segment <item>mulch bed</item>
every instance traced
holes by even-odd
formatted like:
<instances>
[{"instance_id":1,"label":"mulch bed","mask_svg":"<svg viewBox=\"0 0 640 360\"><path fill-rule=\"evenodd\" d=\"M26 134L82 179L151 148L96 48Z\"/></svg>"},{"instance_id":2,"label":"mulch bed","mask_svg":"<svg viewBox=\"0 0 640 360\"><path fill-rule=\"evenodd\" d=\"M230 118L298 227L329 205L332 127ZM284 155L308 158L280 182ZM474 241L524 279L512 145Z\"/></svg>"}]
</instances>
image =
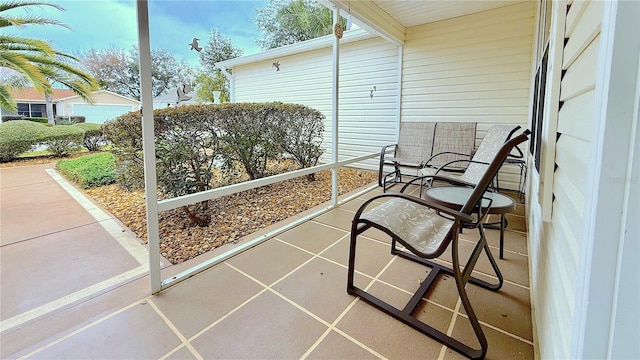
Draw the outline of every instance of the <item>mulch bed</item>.
<instances>
[{"instance_id":1,"label":"mulch bed","mask_svg":"<svg viewBox=\"0 0 640 360\"><path fill-rule=\"evenodd\" d=\"M207 210L197 212L201 216L210 217L211 221L207 226L194 226L182 208L159 213L160 253L173 264L178 264L225 244L237 242L244 236L330 200L331 196L331 171L324 171L316 174L316 181L308 181L305 176L223 197L209 201ZM114 185L85 190L95 201L112 213L139 237L145 241L147 236L144 191L128 191ZM340 195L377 181L377 172L342 167L339 171Z\"/></svg>"}]
</instances>

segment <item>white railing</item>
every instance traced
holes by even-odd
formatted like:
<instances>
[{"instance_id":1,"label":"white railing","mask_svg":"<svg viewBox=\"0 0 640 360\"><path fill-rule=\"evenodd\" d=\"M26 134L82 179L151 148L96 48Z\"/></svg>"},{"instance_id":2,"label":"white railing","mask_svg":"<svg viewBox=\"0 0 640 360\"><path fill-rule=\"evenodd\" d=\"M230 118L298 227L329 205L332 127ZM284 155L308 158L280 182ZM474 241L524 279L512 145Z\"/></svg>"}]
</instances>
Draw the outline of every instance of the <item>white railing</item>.
<instances>
[{"instance_id":1,"label":"white railing","mask_svg":"<svg viewBox=\"0 0 640 360\"><path fill-rule=\"evenodd\" d=\"M164 200L158 202L158 211L165 211L200 202L210 200L248 190L325 170L333 169L337 170L340 167L372 158L380 156L376 153L328 164L321 165L272 176L214 189ZM374 185L326 206L314 212L238 246L224 253L203 262L180 273L162 281L160 285L160 291L222 262L231 257L249 249L290 229L324 213L371 190L378 185ZM155 268L150 269L151 272L160 270L159 262ZM149 251L159 251L159 243L156 249L149 248Z\"/></svg>"}]
</instances>

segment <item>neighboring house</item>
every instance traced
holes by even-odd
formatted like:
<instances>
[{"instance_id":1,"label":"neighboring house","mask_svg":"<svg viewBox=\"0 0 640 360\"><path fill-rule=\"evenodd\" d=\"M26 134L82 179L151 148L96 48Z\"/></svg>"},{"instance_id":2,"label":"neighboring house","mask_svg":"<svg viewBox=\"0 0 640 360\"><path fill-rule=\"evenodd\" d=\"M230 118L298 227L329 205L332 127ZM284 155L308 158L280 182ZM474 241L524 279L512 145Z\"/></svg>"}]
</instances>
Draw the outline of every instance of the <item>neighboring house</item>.
<instances>
[{"instance_id":1,"label":"neighboring house","mask_svg":"<svg viewBox=\"0 0 640 360\"><path fill-rule=\"evenodd\" d=\"M80 115L85 116L86 122L93 123L97 123L101 124L108 120L113 119L125 113L140 109L140 102L136 100L105 90L100 90L92 93L94 104L87 104L81 97L76 95L58 100L58 116L67 116Z\"/></svg>"},{"instance_id":2,"label":"neighboring house","mask_svg":"<svg viewBox=\"0 0 640 360\"><path fill-rule=\"evenodd\" d=\"M339 43L328 37L219 63L220 68L232 69L231 88L233 101L278 101L302 103L316 108L328 116L326 132L331 133L331 113L339 112L339 158L379 151L381 145L394 142L400 122L408 121L478 121L480 136L493 123L515 123L533 131L527 153L528 177L527 198L530 280L536 351L538 358L640 358L639 273L639 180L640 38L640 1L450 1L322 0L328 7L348 11L371 35L347 32ZM339 48L338 101L332 101L334 52Z\"/></svg>"},{"instance_id":3,"label":"neighboring house","mask_svg":"<svg viewBox=\"0 0 640 360\"><path fill-rule=\"evenodd\" d=\"M38 92L35 88L19 88L11 90L11 94L17 105L17 111L13 112L0 108L0 115L4 116L9 115L19 115L27 117L47 117L45 96L42 92ZM73 91L68 89L53 89L53 101L54 115L58 113L57 102L60 99L76 95Z\"/></svg>"},{"instance_id":4,"label":"neighboring house","mask_svg":"<svg viewBox=\"0 0 640 360\"><path fill-rule=\"evenodd\" d=\"M161 94L153 98L153 109L159 109L178 106L187 105L192 105L199 104L195 100L195 89L187 94L184 95L185 100L187 98L189 99L178 102L179 97L177 89L173 88L165 91Z\"/></svg>"},{"instance_id":5,"label":"neighboring house","mask_svg":"<svg viewBox=\"0 0 640 360\"><path fill-rule=\"evenodd\" d=\"M114 118L125 113L140 109L140 102L117 94L106 90L101 90L91 93L95 104L88 104L71 90L65 89L53 89L53 102L54 116L85 116L86 122L101 123ZM33 88L21 88L12 90L12 95L18 106L18 112L9 112L4 109L0 110L2 115L20 115L34 117L47 117L46 108L46 103L43 93L37 91Z\"/></svg>"}]
</instances>

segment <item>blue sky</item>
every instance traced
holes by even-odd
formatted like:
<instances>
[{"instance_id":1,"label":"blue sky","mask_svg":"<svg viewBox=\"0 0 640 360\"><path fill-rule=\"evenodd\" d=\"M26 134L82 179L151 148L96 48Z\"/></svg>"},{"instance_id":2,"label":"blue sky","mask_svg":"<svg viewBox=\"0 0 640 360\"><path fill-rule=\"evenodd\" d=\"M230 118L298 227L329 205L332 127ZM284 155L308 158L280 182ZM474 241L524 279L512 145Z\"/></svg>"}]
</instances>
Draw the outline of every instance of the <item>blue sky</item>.
<instances>
[{"instance_id":1,"label":"blue sky","mask_svg":"<svg viewBox=\"0 0 640 360\"><path fill-rule=\"evenodd\" d=\"M189 50L189 44L194 37L199 38L202 46L206 41L212 28L218 28L222 33L231 38L234 44L243 49L246 56L260 51L254 40L260 36L253 20L256 15L255 9L265 5L265 0L254 1L244 0L149 0L151 48L166 48L179 60L183 59L194 65L199 65L197 52ZM72 31L61 27L49 26L29 26L10 32L16 35L38 38L52 42L57 49L73 54L88 48L104 48L113 46L128 49L137 43L136 5L134 0L50 0L49 2L57 4L65 8L64 12L44 7L31 11L29 15L42 15L59 20L71 27Z\"/></svg>"}]
</instances>

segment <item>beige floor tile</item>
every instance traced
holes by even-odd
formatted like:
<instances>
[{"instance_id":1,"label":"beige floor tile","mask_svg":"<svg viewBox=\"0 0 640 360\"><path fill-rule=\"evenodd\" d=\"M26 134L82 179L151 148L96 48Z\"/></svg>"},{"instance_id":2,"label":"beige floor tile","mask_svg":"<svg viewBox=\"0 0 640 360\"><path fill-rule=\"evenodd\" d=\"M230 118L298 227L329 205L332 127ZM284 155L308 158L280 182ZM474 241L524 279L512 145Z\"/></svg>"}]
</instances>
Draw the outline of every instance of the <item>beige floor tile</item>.
<instances>
[{"instance_id":1,"label":"beige floor tile","mask_svg":"<svg viewBox=\"0 0 640 360\"><path fill-rule=\"evenodd\" d=\"M355 266L356 270L372 277L376 276L392 258L390 251L390 246L364 238L358 237L356 245L356 249ZM345 238L324 252L322 256L346 266L348 265L350 238Z\"/></svg>"},{"instance_id":2,"label":"beige floor tile","mask_svg":"<svg viewBox=\"0 0 640 360\"><path fill-rule=\"evenodd\" d=\"M327 328L319 322L271 292L265 292L192 341L194 348L206 359L296 359L305 353Z\"/></svg>"},{"instance_id":3,"label":"beige floor tile","mask_svg":"<svg viewBox=\"0 0 640 360\"><path fill-rule=\"evenodd\" d=\"M173 323L184 336L189 338L223 316L260 291L263 287L224 264L221 264L172 287L153 297L152 300L158 307Z\"/></svg>"},{"instance_id":4,"label":"beige floor tile","mask_svg":"<svg viewBox=\"0 0 640 360\"><path fill-rule=\"evenodd\" d=\"M3 320L40 306L140 266L138 262L108 234L100 224L94 223L30 240L5 246L0 249L0 255L2 291L0 295L1 315Z\"/></svg>"},{"instance_id":5,"label":"beige floor tile","mask_svg":"<svg viewBox=\"0 0 640 360\"><path fill-rule=\"evenodd\" d=\"M229 260L228 263L247 273L267 285L271 284L285 275L312 257L311 255L279 241L275 239L272 239Z\"/></svg>"},{"instance_id":6,"label":"beige floor tile","mask_svg":"<svg viewBox=\"0 0 640 360\"><path fill-rule=\"evenodd\" d=\"M517 286L505 283L499 291L493 291L470 285L466 287L467 292L474 310L479 320L525 339L532 341L532 326L530 300L529 291ZM464 313L462 307L460 313Z\"/></svg>"},{"instance_id":7,"label":"beige floor tile","mask_svg":"<svg viewBox=\"0 0 640 360\"><path fill-rule=\"evenodd\" d=\"M313 360L352 360L356 359L360 360L371 359L379 359L376 356L367 350L341 335L333 331L331 331L313 351L309 355L306 359Z\"/></svg>"},{"instance_id":8,"label":"beige floor tile","mask_svg":"<svg viewBox=\"0 0 640 360\"><path fill-rule=\"evenodd\" d=\"M503 260L499 259L499 254L498 249L491 248L491 252L498 265L504 279L517 283L526 287L530 286L529 285L528 257L521 255L510 253ZM475 266L475 270L495 277L493 269L484 251L480 256L478 261ZM460 241L460 253L461 263L464 265L475 247L475 244L467 241ZM442 257L445 261L451 261L450 255Z\"/></svg>"},{"instance_id":9,"label":"beige floor tile","mask_svg":"<svg viewBox=\"0 0 640 360\"><path fill-rule=\"evenodd\" d=\"M483 331L487 339L488 347L486 359L490 360L507 359L529 360L534 358L534 351L533 346L522 341L482 325ZM479 350L479 345L469 322L466 318L459 316L456 322L453 333L453 337ZM452 349L446 349L445 359L449 360L458 359L467 359Z\"/></svg>"},{"instance_id":10,"label":"beige floor tile","mask_svg":"<svg viewBox=\"0 0 640 360\"><path fill-rule=\"evenodd\" d=\"M379 279L389 283L407 291L413 294L420 286L430 270L430 268L403 258L398 257L384 272ZM458 295L453 277L446 274L440 274L436 279L430 290L426 293L426 298L439 304L454 310L458 298Z\"/></svg>"},{"instance_id":11,"label":"beige floor tile","mask_svg":"<svg viewBox=\"0 0 640 360\"><path fill-rule=\"evenodd\" d=\"M385 357L391 359L436 359L441 348L441 344L382 312L360 299L337 325L338 328ZM378 283L371 287L371 293L375 296L382 298L393 306L403 307L409 295L384 285ZM434 325L437 327L448 326L448 322ZM446 316L435 316L434 318L446 318ZM436 307L434 307L440 310L447 311Z\"/></svg>"},{"instance_id":12,"label":"beige floor tile","mask_svg":"<svg viewBox=\"0 0 640 360\"><path fill-rule=\"evenodd\" d=\"M166 358L168 360L195 360L196 358L191 352L191 351L184 346L181 347L181 348Z\"/></svg>"},{"instance_id":13,"label":"beige floor tile","mask_svg":"<svg viewBox=\"0 0 640 360\"><path fill-rule=\"evenodd\" d=\"M316 258L299 269L283 280L273 285L273 289L307 309L329 323L333 322L355 298L346 292L347 270L340 266L322 259ZM360 286L366 279L356 274L356 283Z\"/></svg>"},{"instance_id":14,"label":"beige floor tile","mask_svg":"<svg viewBox=\"0 0 640 360\"><path fill-rule=\"evenodd\" d=\"M38 359L138 359L158 358L180 344L180 340L171 330L149 304L142 302L127 310L89 328L36 354L33 358Z\"/></svg>"},{"instance_id":15,"label":"beige floor tile","mask_svg":"<svg viewBox=\"0 0 640 360\"><path fill-rule=\"evenodd\" d=\"M342 229L346 231L350 231L353 218L355 213L341 208L337 208L315 218L314 220L321 223L330 225Z\"/></svg>"},{"instance_id":16,"label":"beige floor tile","mask_svg":"<svg viewBox=\"0 0 640 360\"><path fill-rule=\"evenodd\" d=\"M277 238L289 243L297 246L314 253L319 253L338 240L348 234L346 231L339 230L314 221L307 221L307 222L277 236Z\"/></svg>"},{"instance_id":17,"label":"beige floor tile","mask_svg":"<svg viewBox=\"0 0 640 360\"><path fill-rule=\"evenodd\" d=\"M510 251L525 255L528 255L526 233L505 230L504 239L504 249ZM492 250L498 258L499 254L499 230L489 229L485 231L487 239L490 246L496 250ZM465 236L468 232L474 236L467 238L474 241L477 240L477 232L470 229L465 230ZM505 258L509 257L508 252L505 252Z\"/></svg>"}]
</instances>

